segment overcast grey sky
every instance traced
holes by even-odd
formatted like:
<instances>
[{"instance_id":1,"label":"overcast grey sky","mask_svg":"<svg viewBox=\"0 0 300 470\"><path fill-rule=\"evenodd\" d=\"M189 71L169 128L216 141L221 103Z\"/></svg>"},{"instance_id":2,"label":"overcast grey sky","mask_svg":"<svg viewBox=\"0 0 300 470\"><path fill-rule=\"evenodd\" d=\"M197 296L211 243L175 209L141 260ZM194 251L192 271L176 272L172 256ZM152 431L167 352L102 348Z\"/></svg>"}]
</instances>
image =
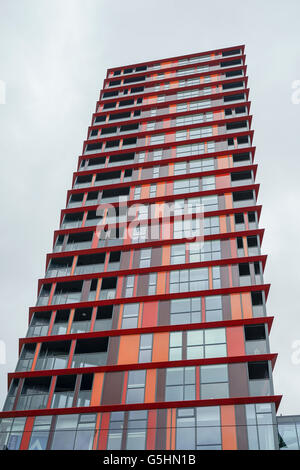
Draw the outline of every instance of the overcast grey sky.
<instances>
[{"instance_id":1,"label":"overcast grey sky","mask_svg":"<svg viewBox=\"0 0 300 470\"><path fill-rule=\"evenodd\" d=\"M299 274L300 255L299 240L299 176L300 172L299 143L299 126L300 104L292 103L293 83L300 78L300 51L299 30L300 2L296 0L207 1L199 0L113 0L0 0L0 79L6 83L6 103L0 105L1 152L2 246L0 269L2 293L1 297L0 338L6 344L6 364L0 364L0 408L6 395L8 372L14 371L17 359L18 338L27 335L28 307L36 304L37 279L43 277L46 254L52 250L53 232L58 228L60 211L65 206L66 192L71 186L72 177L107 69L116 66L241 44L245 44L253 115L254 143L257 147L256 161L259 165L257 180L261 185L258 202L263 205L260 227L266 228L262 252L269 255L265 272L265 282L271 283L267 314L275 316L271 337L271 350L279 354L274 373L275 393L284 395L278 412L284 414L299 414L300 364L292 363L293 342L300 341Z\"/></svg>"}]
</instances>

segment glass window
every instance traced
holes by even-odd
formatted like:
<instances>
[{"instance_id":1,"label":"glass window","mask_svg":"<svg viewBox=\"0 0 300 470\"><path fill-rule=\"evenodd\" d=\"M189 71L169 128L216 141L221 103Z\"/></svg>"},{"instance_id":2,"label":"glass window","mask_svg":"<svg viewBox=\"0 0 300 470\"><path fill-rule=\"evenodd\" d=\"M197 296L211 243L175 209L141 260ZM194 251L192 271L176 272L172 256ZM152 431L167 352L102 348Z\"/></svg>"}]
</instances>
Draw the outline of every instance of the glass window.
<instances>
[{"instance_id":1,"label":"glass window","mask_svg":"<svg viewBox=\"0 0 300 470\"><path fill-rule=\"evenodd\" d=\"M204 221L204 235L208 235L215 234L219 233L220 229L219 222L219 217L205 217L203 223Z\"/></svg>"},{"instance_id":2,"label":"glass window","mask_svg":"<svg viewBox=\"0 0 300 470\"><path fill-rule=\"evenodd\" d=\"M187 359L194 359L203 358L204 356L204 338L203 331L201 330L195 330L191 331L187 331Z\"/></svg>"},{"instance_id":3,"label":"glass window","mask_svg":"<svg viewBox=\"0 0 300 470\"><path fill-rule=\"evenodd\" d=\"M227 364L218 365L200 366L201 395L201 399L225 398L229 396L228 381L228 375Z\"/></svg>"},{"instance_id":4,"label":"glass window","mask_svg":"<svg viewBox=\"0 0 300 470\"><path fill-rule=\"evenodd\" d=\"M205 343L207 344L226 343L226 339L225 328L210 328L206 330L205 331Z\"/></svg>"},{"instance_id":5,"label":"glass window","mask_svg":"<svg viewBox=\"0 0 300 470\"><path fill-rule=\"evenodd\" d=\"M202 89L202 93L203 95L207 95L212 93L212 88L210 87L206 87Z\"/></svg>"},{"instance_id":6,"label":"glass window","mask_svg":"<svg viewBox=\"0 0 300 470\"><path fill-rule=\"evenodd\" d=\"M159 166L155 166L154 168L153 166L153 178L158 178L159 176L160 171L160 167Z\"/></svg>"},{"instance_id":7,"label":"glass window","mask_svg":"<svg viewBox=\"0 0 300 470\"><path fill-rule=\"evenodd\" d=\"M180 220L176 221L175 220L173 225L174 229L173 236L178 239L181 238L190 238L195 237L199 235L199 230L201 230L201 222L200 218L197 217L197 218L185 220Z\"/></svg>"},{"instance_id":8,"label":"glass window","mask_svg":"<svg viewBox=\"0 0 300 470\"><path fill-rule=\"evenodd\" d=\"M227 365L225 364L215 365L201 366L201 383L206 383L227 382L228 380L228 376Z\"/></svg>"},{"instance_id":9,"label":"glass window","mask_svg":"<svg viewBox=\"0 0 300 470\"><path fill-rule=\"evenodd\" d=\"M219 210L218 209L218 196L216 195L212 195L214 196L206 196L201 199L202 203L204 206L205 213L207 211Z\"/></svg>"},{"instance_id":10,"label":"glass window","mask_svg":"<svg viewBox=\"0 0 300 470\"><path fill-rule=\"evenodd\" d=\"M187 332L187 359L193 359L207 357L205 358L216 357L225 357L227 354L226 347L226 343L225 328L218 328L219 329L195 330Z\"/></svg>"},{"instance_id":11,"label":"glass window","mask_svg":"<svg viewBox=\"0 0 300 470\"><path fill-rule=\"evenodd\" d=\"M218 266L214 266L212 269L213 287L215 289L221 288L221 280L220 267Z\"/></svg>"},{"instance_id":12,"label":"glass window","mask_svg":"<svg viewBox=\"0 0 300 470\"><path fill-rule=\"evenodd\" d=\"M201 322L201 297L195 297L194 298L176 299L171 299L170 316L170 323L173 325L177 324L181 324L196 323Z\"/></svg>"},{"instance_id":13,"label":"glass window","mask_svg":"<svg viewBox=\"0 0 300 470\"><path fill-rule=\"evenodd\" d=\"M152 352L153 334L143 334L140 336L139 357L139 362L151 362L152 356Z\"/></svg>"},{"instance_id":14,"label":"glass window","mask_svg":"<svg viewBox=\"0 0 300 470\"><path fill-rule=\"evenodd\" d=\"M215 152L215 142L213 141L209 141L211 142L207 142L207 152Z\"/></svg>"},{"instance_id":15,"label":"glass window","mask_svg":"<svg viewBox=\"0 0 300 470\"><path fill-rule=\"evenodd\" d=\"M171 248L171 264L174 264L185 263L185 244L180 244L178 245L172 245Z\"/></svg>"},{"instance_id":16,"label":"glass window","mask_svg":"<svg viewBox=\"0 0 300 470\"><path fill-rule=\"evenodd\" d=\"M154 122L148 122L147 125L147 130L154 130L156 125L156 124L155 120Z\"/></svg>"},{"instance_id":17,"label":"glass window","mask_svg":"<svg viewBox=\"0 0 300 470\"><path fill-rule=\"evenodd\" d=\"M156 197L156 195L157 185L155 184L151 184L150 186L149 197Z\"/></svg>"},{"instance_id":18,"label":"glass window","mask_svg":"<svg viewBox=\"0 0 300 470\"><path fill-rule=\"evenodd\" d=\"M193 68L183 68L185 69L181 69L177 70L177 74L178 76L191 74L194 73L195 69Z\"/></svg>"},{"instance_id":19,"label":"glass window","mask_svg":"<svg viewBox=\"0 0 300 470\"><path fill-rule=\"evenodd\" d=\"M135 276L127 276L125 279L126 284L125 293L125 297L132 297L133 295L134 286L134 282Z\"/></svg>"},{"instance_id":20,"label":"glass window","mask_svg":"<svg viewBox=\"0 0 300 470\"><path fill-rule=\"evenodd\" d=\"M286 423L284 424L279 424L278 426L279 438L279 445L280 449L289 450L299 450L299 446L297 436L295 423Z\"/></svg>"},{"instance_id":21,"label":"glass window","mask_svg":"<svg viewBox=\"0 0 300 470\"><path fill-rule=\"evenodd\" d=\"M214 135L213 134L213 128L211 127L200 127L202 128L191 129L190 132L190 138L193 139L206 137Z\"/></svg>"},{"instance_id":22,"label":"glass window","mask_svg":"<svg viewBox=\"0 0 300 470\"><path fill-rule=\"evenodd\" d=\"M170 276L170 292L184 292L191 291L208 289L208 268L195 268L197 269L175 271L171 271Z\"/></svg>"},{"instance_id":23,"label":"glass window","mask_svg":"<svg viewBox=\"0 0 300 470\"><path fill-rule=\"evenodd\" d=\"M178 126L187 125L191 124L202 123L204 120L204 114L202 113L200 114L195 114L178 117L177 116L175 125Z\"/></svg>"},{"instance_id":24,"label":"glass window","mask_svg":"<svg viewBox=\"0 0 300 470\"><path fill-rule=\"evenodd\" d=\"M214 168L214 159L212 158L205 158L203 159L195 160L191 160L189 163L190 168L190 172L196 172L213 170Z\"/></svg>"},{"instance_id":25,"label":"glass window","mask_svg":"<svg viewBox=\"0 0 300 470\"><path fill-rule=\"evenodd\" d=\"M126 399L126 403L143 403L144 401L145 386L146 374L146 370L135 370L133 371L129 371L128 376L127 395Z\"/></svg>"},{"instance_id":26,"label":"glass window","mask_svg":"<svg viewBox=\"0 0 300 470\"><path fill-rule=\"evenodd\" d=\"M165 139L165 135L163 134L159 134L151 136L150 140L150 144L152 145L164 143Z\"/></svg>"},{"instance_id":27,"label":"glass window","mask_svg":"<svg viewBox=\"0 0 300 470\"><path fill-rule=\"evenodd\" d=\"M148 294L149 295L155 295L156 293L157 277L157 273L151 273L149 276Z\"/></svg>"},{"instance_id":28,"label":"glass window","mask_svg":"<svg viewBox=\"0 0 300 470\"><path fill-rule=\"evenodd\" d=\"M212 426L219 426L220 424L220 407L218 406L209 406L207 407L200 407L196 409L197 411L197 426L201 427Z\"/></svg>"},{"instance_id":29,"label":"glass window","mask_svg":"<svg viewBox=\"0 0 300 470\"><path fill-rule=\"evenodd\" d=\"M31 450L46 450L48 441L51 422L53 416L36 416L35 419L33 428L28 449Z\"/></svg>"},{"instance_id":30,"label":"glass window","mask_svg":"<svg viewBox=\"0 0 300 470\"><path fill-rule=\"evenodd\" d=\"M110 422L108 436L107 446L107 450L120 450L121 448L122 440L122 436L124 424L124 417L125 413L123 412L111 412L110 417Z\"/></svg>"},{"instance_id":31,"label":"glass window","mask_svg":"<svg viewBox=\"0 0 300 470\"><path fill-rule=\"evenodd\" d=\"M248 445L250 450L271 450L275 449L275 447L273 417L274 412L271 408L275 405L266 403L264 404L251 404L245 405L248 437ZM279 434L279 446L281 445L280 432Z\"/></svg>"},{"instance_id":32,"label":"glass window","mask_svg":"<svg viewBox=\"0 0 300 470\"><path fill-rule=\"evenodd\" d=\"M185 162L181 162L179 163L175 163L174 168L174 175L186 174L187 172L187 163Z\"/></svg>"},{"instance_id":33,"label":"glass window","mask_svg":"<svg viewBox=\"0 0 300 470\"><path fill-rule=\"evenodd\" d=\"M191 90L180 92L177 93L177 99L184 99L199 96L199 90L197 89L193 89L195 90Z\"/></svg>"},{"instance_id":34,"label":"glass window","mask_svg":"<svg viewBox=\"0 0 300 470\"><path fill-rule=\"evenodd\" d=\"M189 261L192 262L209 261L219 259L221 258L221 249L220 240L208 240L210 241L198 242L194 242L189 244L188 249L189 257Z\"/></svg>"},{"instance_id":35,"label":"glass window","mask_svg":"<svg viewBox=\"0 0 300 470\"><path fill-rule=\"evenodd\" d=\"M183 103L181 104L177 104L176 111L179 112L184 112L188 110L188 106L187 103Z\"/></svg>"},{"instance_id":36,"label":"glass window","mask_svg":"<svg viewBox=\"0 0 300 470\"><path fill-rule=\"evenodd\" d=\"M74 446L74 450L92 450L94 436L95 432L94 429L87 430L79 429L76 434L76 436Z\"/></svg>"},{"instance_id":37,"label":"glass window","mask_svg":"<svg viewBox=\"0 0 300 470\"><path fill-rule=\"evenodd\" d=\"M221 445L221 430L220 407L215 406L213 407L200 407L196 409L197 411L197 445L200 446ZM202 447L196 447L199 448L204 448Z\"/></svg>"},{"instance_id":38,"label":"glass window","mask_svg":"<svg viewBox=\"0 0 300 470\"><path fill-rule=\"evenodd\" d=\"M96 419L96 414L83 414L79 416L79 421L75 441L74 450L92 450L93 443L95 431Z\"/></svg>"},{"instance_id":39,"label":"glass window","mask_svg":"<svg viewBox=\"0 0 300 470\"><path fill-rule=\"evenodd\" d=\"M124 304L123 311L122 328L136 328L138 323L139 305L139 303L135 303L131 304Z\"/></svg>"},{"instance_id":40,"label":"glass window","mask_svg":"<svg viewBox=\"0 0 300 470\"><path fill-rule=\"evenodd\" d=\"M165 95L158 95L157 98L157 103L162 102L166 101L165 100Z\"/></svg>"},{"instance_id":41,"label":"glass window","mask_svg":"<svg viewBox=\"0 0 300 470\"><path fill-rule=\"evenodd\" d=\"M141 268L150 267L151 263L151 248L147 248L149 249L144 249L140 250L140 266Z\"/></svg>"},{"instance_id":42,"label":"glass window","mask_svg":"<svg viewBox=\"0 0 300 470\"><path fill-rule=\"evenodd\" d=\"M177 131L175 135L175 140L178 141L182 140L186 140L188 135L187 132L187 130L183 130L181 131Z\"/></svg>"},{"instance_id":43,"label":"glass window","mask_svg":"<svg viewBox=\"0 0 300 470\"><path fill-rule=\"evenodd\" d=\"M133 227L133 229L130 235L131 235L131 239L132 243L144 243L148 235L148 227L144 225L145 226L141 226Z\"/></svg>"},{"instance_id":44,"label":"glass window","mask_svg":"<svg viewBox=\"0 0 300 470\"><path fill-rule=\"evenodd\" d=\"M208 177L203 177L201 181L202 183L202 190L211 190L215 189L216 185L215 180L215 176L206 176Z\"/></svg>"},{"instance_id":45,"label":"glass window","mask_svg":"<svg viewBox=\"0 0 300 470\"><path fill-rule=\"evenodd\" d=\"M170 333L170 337L169 356L169 360L173 361L182 359L182 332L174 332Z\"/></svg>"},{"instance_id":46,"label":"glass window","mask_svg":"<svg viewBox=\"0 0 300 470\"><path fill-rule=\"evenodd\" d=\"M199 191L199 178L194 178L190 179L186 179L178 180L174 181L173 186L173 192L174 194L178 194L190 192L194 192Z\"/></svg>"},{"instance_id":47,"label":"glass window","mask_svg":"<svg viewBox=\"0 0 300 470\"><path fill-rule=\"evenodd\" d=\"M129 411L128 416L128 426L127 435L126 450L144 450L146 446L147 421L147 410L137 410L135 411Z\"/></svg>"},{"instance_id":48,"label":"glass window","mask_svg":"<svg viewBox=\"0 0 300 470\"><path fill-rule=\"evenodd\" d=\"M221 428L220 426L216 427L211 426L209 427L201 427L197 428L197 450L220 450L221 448L222 441L221 436Z\"/></svg>"},{"instance_id":49,"label":"glass window","mask_svg":"<svg viewBox=\"0 0 300 470\"><path fill-rule=\"evenodd\" d=\"M138 220L144 220L148 218L148 205L142 205L142 204L138 206ZM140 229L141 231L143 227L140 227ZM138 227L135 227L135 229L138 229Z\"/></svg>"},{"instance_id":50,"label":"glass window","mask_svg":"<svg viewBox=\"0 0 300 470\"><path fill-rule=\"evenodd\" d=\"M196 448L196 443L195 445L196 437L195 410L195 409L191 408L186 408L182 409L177 409L176 432L176 450L192 450Z\"/></svg>"},{"instance_id":51,"label":"glass window","mask_svg":"<svg viewBox=\"0 0 300 470\"><path fill-rule=\"evenodd\" d=\"M192 102L190 104L190 110L200 109L202 108L211 107L211 100L204 100L200 101Z\"/></svg>"},{"instance_id":52,"label":"glass window","mask_svg":"<svg viewBox=\"0 0 300 470\"><path fill-rule=\"evenodd\" d=\"M138 155L138 162L144 162L145 160L145 156L146 156L145 152L139 152Z\"/></svg>"},{"instance_id":53,"label":"glass window","mask_svg":"<svg viewBox=\"0 0 300 470\"><path fill-rule=\"evenodd\" d=\"M163 156L163 150L161 149L157 149L159 150L154 150L153 153L153 160L161 160Z\"/></svg>"},{"instance_id":54,"label":"glass window","mask_svg":"<svg viewBox=\"0 0 300 470\"><path fill-rule=\"evenodd\" d=\"M136 186L134 190L134 197L135 201L136 199L140 199L141 197L141 186Z\"/></svg>"},{"instance_id":55,"label":"glass window","mask_svg":"<svg viewBox=\"0 0 300 470\"><path fill-rule=\"evenodd\" d=\"M76 431L74 430L59 430L54 433L53 440L51 448L53 450L73 450L75 441Z\"/></svg>"},{"instance_id":56,"label":"glass window","mask_svg":"<svg viewBox=\"0 0 300 470\"><path fill-rule=\"evenodd\" d=\"M204 399L210 399L227 398L229 395L228 384L226 383L217 383L215 384L201 384L201 398Z\"/></svg>"},{"instance_id":57,"label":"glass window","mask_svg":"<svg viewBox=\"0 0 300 470\"><path fill-rule=\"evenodd\" d=\"M203 154L205 150L205 146L204 143L195 143L197 144L181 145L176 147L176 156L180 157L194 155Z\"/></svg>"},{"instance_id":58,"label":"glass window","mask_svg":"<svg viewBox=\"0 0 300 470\"><path fill-rule=\"evenodd\" d=\"M26 420L26 418L5 418L0 421L0 450L19 450L22 438Z\"/></svg>"},{"instance_id":59,"label":"glass window","mask_svg":"<svg viewBox=\"0 0 300 470\"><path fill-rule=\"evenodd\" d=\"M195 367L186 367L184 368L170 368L166 370L166 394L165 401L195 400Z\"/></svg>"}]
</instances>

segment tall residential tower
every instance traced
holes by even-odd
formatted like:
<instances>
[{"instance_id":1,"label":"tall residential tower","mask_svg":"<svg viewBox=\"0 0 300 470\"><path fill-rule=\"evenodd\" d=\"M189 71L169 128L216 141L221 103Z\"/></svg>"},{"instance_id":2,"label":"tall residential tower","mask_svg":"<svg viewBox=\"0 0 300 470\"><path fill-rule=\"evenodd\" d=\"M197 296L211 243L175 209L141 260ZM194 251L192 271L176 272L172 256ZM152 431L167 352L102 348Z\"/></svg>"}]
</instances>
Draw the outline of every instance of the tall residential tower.
<instances>
[{"instance_id":1,"label":"tall residential tower","mask_svg":"<svg viewBox=\"0 0 300 470\"><path fill-rule=\"evenodd\" d=\"M259 186L255 181L256 172L244 50L244 45L109 69L88 132L57 231L54 235L53 252L47 255L45 277L39 281L37 305L29 309L29 327L26 337L20 340L20 356L15 372L9 375L9 391L0 420L0 448L28 449L278 449L276 411L281 397L274 393L271 373L277 356L270 351L268 338L273 318L266 315L266 303L269 287L262 278L266 259L260 248L264 231L259 225L261 206L256 203Z\"/></svg>"}]
</instances>

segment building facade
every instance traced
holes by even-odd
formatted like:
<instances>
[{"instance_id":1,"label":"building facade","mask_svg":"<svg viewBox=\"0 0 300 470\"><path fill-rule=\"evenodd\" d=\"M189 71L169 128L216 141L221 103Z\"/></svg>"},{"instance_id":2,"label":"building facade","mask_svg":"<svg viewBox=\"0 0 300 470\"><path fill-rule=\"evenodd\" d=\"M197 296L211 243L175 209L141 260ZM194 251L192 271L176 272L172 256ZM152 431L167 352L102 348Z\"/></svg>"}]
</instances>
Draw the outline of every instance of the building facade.
<instances>
[{"instance_id":1,"label":"building facade","mask_svg":"<svg viewBox=\"0 0 300 470\"><path fill-rule=\"evenodd\" d=\"M53 252L47 255L45 277L39 281L37 305L29 309L29 328L26 336L20 340L20 356L15 372L8 375L9 391L0 419L0 448L24 449L279 449L276 414L281 397L274 393L272 378L276 355L270 351L268 339L273 318L265 313L269 285L264 283L263 275L266 259L260 248L264 231L259 225L261 206L256 203L259 187L255 181L256 171L244 45L212 51L109 69L99 99L67 198L66 208L61 211L60 227L54 234Z\"/></svg>"}]
</instances>

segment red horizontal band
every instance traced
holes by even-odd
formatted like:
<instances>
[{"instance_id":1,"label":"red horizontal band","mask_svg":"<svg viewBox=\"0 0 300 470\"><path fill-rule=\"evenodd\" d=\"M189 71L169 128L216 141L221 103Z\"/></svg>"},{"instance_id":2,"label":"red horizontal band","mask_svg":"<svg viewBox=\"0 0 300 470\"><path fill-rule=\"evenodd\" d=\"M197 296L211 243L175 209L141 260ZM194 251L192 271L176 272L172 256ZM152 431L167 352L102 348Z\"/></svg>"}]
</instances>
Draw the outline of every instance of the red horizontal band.
<instances>
[{"instance_id":1,"label":"red horizontal band","mask_svg":"<svg viewBox=\"0 0 300 470\"><path fill-rule=\"evenodd\" d=\"M84 407L63 408L57 409L29 410L22 411L0 412L0 418L21 417L45 416L54 415L79 414L108 412L119 411L142 410L164 409L171 408L185 408L211 406L239 405L244 404L269 403L275 403L276 411L278 408L283 395L272 395L270 396L254 396L217 399L198 400L180 401L143 403L133 404L107 405Z\"/></svg>"},{"instance_id":2,"label":"red horizontal band","mask_svg":"<svg viewBox=\"0 0 300 470\"><path fill-rule=\"evenodd\" d=\"M95 331L91 332L56 335L33 337L25 337L19 339L19 351L24 344L42 342L61 341L102 337L110 337L132 335L150 333L181 331L213 328L241 326L255 324L262 324L266 323L268 326L268 331L270 332L274 317L272 316L267 316L265 317L255 317L251 318L206 322L172 325L165 325L124 329L118 329L102 331Z\"/></svg>"},{"instance_id":3,"label":"red horizontal band","mask_svg":"<svg viewBox=\"0 0 300 470\"><path fill-rule=\"evenodd\" d=\"M17 372L9 373L8 376L9 383L14 378L38 377L85 374L105 372L115 372L133 370L143 370L173 368L220 364L243 363L252 362L271 361L273 368L277 357L277 353L269 353L267 354L234 356L215 358L195 359L171 361L164 361L144 363L134 363L89 367L42 370L23 372Z\"/></svg>"}]
</instances>

